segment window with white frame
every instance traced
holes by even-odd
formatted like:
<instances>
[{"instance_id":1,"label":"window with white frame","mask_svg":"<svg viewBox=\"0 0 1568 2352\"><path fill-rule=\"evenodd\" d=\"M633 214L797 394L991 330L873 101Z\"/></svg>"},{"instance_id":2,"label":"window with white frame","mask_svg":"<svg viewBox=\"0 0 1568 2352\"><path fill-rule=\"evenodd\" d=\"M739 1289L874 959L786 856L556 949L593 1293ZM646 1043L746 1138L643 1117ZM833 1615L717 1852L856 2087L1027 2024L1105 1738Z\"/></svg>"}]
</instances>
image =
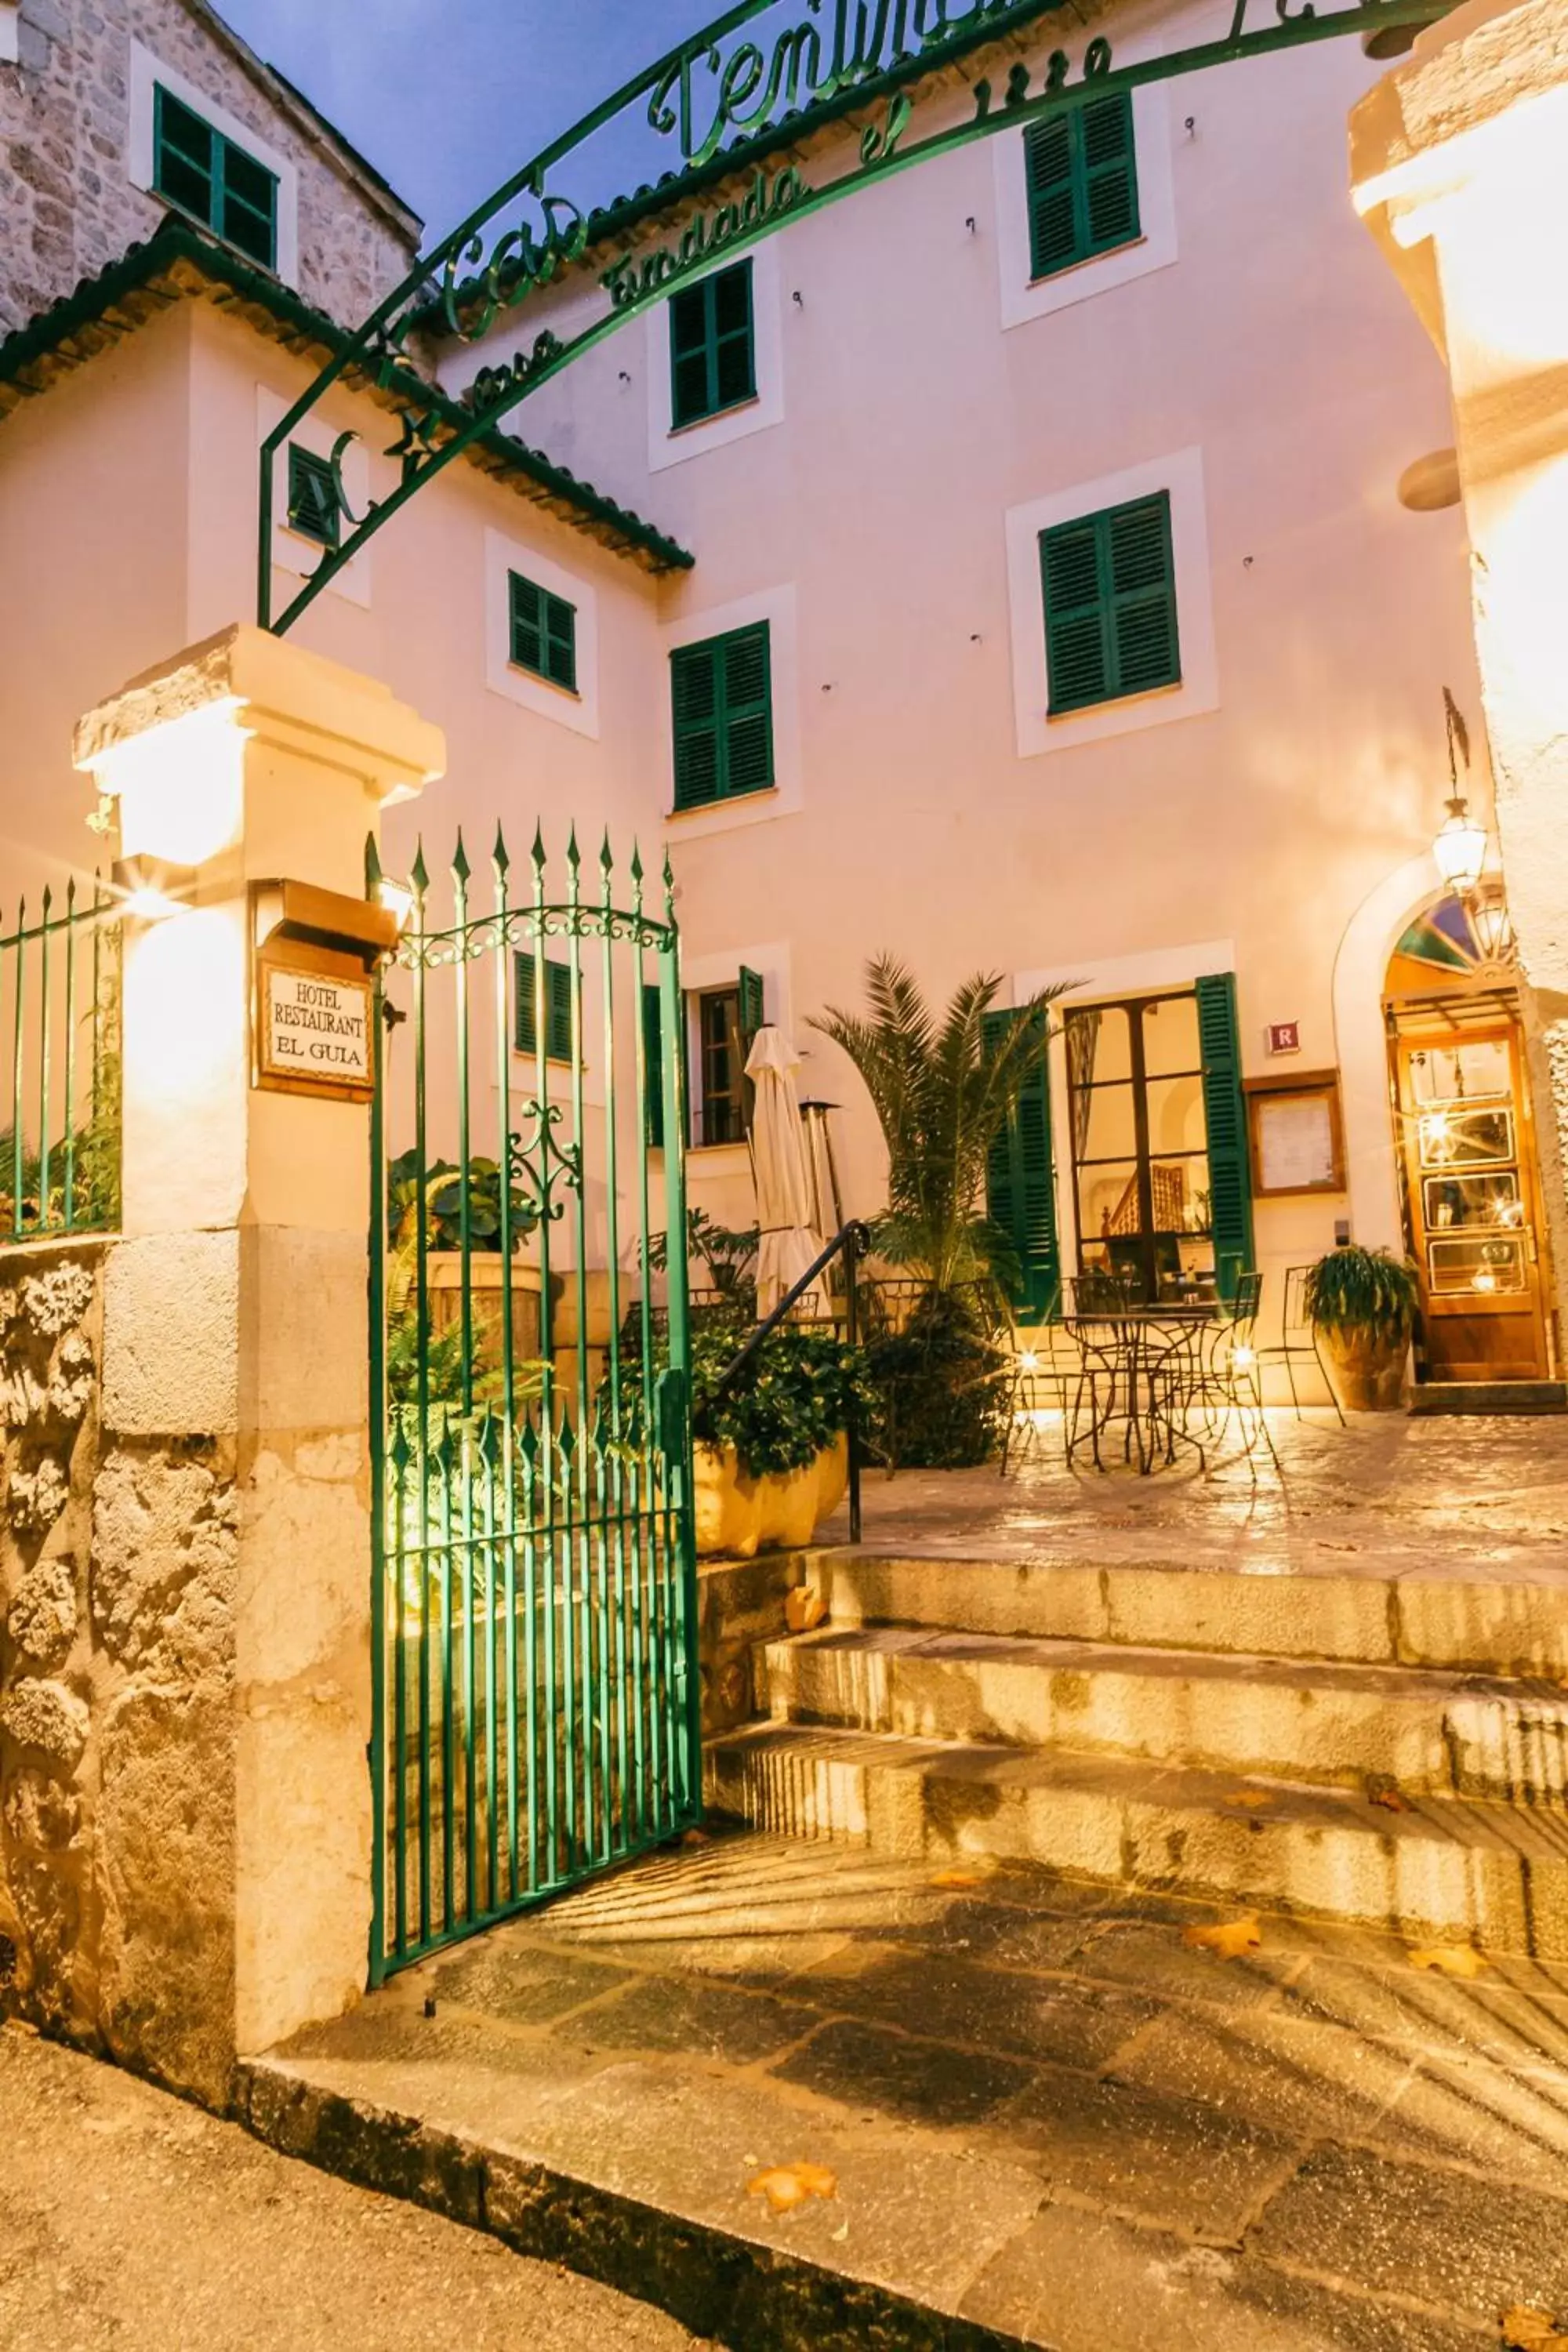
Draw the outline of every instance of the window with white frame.
<instances>
[{"instance_id":1,"label":"window with white frame","mask_svg":"<svg viewBox=\"0 0 1568 2352\"><path fill-rule=\"evenodd\" d=\"M1191 447L1110 476L1061 489L1010 510L1005 519L1018 753L1026 758L1211 711L1219 706L1219 688L1202 452Z\"/></svg>"},{"instance_id":2,"label":"window with white frame","mask_svg":"<svg viewBox=\"0 0 1568 2352\"><path fill-rule=\"evenodd\" d=\"M299 275L299 173L287 155L134 38L131 44L130 110L127 172L132 184L228 245L242 258L295 285Z\"/></svg>"},{"instance_id":3,"label":"window with white frame","mask_svg":"<svg viewBox=\"0 0 1568 2352\"><path fill-rule=\"evenodd\" d=\"M485 532L485 678L489 690L546 719L595 740L600 735L599 606L592 581L497 530Z\"/></svg>"}]
</instances>

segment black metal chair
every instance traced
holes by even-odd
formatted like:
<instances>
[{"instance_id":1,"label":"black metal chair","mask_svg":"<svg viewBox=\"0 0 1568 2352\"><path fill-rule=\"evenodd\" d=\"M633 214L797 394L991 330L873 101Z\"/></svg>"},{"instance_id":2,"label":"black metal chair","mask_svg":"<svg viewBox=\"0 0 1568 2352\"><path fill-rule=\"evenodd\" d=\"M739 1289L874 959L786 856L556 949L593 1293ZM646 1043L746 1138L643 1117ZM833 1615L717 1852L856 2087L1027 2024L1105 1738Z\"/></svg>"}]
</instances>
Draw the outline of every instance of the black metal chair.
<instances>
[{"instance_id":1,"label":"black metal chair","mask_svg":"<svg viewBox=\"0 0 1568 2352\"><path fill-rule=\"evenodd\" d=\"M1323 1360L1315 1329L1306 1310L1306 1289L1310 1268L1300 1265L1288 1270L1285 1280L1285 1297L1280 1342L1258 1349L1259 1365L1280 1361L1285 1367L1297 1419L1302 1419L1302 1409L1296 1374L1296 1364L1312 1360L1342 1426L1346 1427L1344 1415Z\"/></svg>"},{"instance_id":2,"label":"black metal chair","mask_svg":"<svg viewBox=\"0 0 1568 2352\"><path fill-rule=\"evenodd\" d=\"M1054 1409L1062 1415L1064 1449L1068 1440L1071 1396L1083 1381L1082 1358L1066 1328L1058 1319L1035 1327L1008 1323L999 1339L1007 1387L1007 1412L1000 1465L1001 1477L1041 1444L1040 1414Z\"/></svg>"}]
</instances>

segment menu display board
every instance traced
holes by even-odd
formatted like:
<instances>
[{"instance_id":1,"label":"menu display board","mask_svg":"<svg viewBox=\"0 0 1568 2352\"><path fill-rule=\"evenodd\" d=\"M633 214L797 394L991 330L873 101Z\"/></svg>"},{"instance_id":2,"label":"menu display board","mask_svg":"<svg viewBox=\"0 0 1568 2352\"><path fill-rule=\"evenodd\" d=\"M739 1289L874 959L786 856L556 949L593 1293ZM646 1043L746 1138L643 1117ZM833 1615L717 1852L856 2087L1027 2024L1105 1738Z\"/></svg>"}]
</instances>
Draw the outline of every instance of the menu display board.
<instances>
[{"instance_id":1,"label":"menu display board","mask_svg":"<svg viewBox=\"0 0 1568 2352\"><path fill-rule=\"evenodd\" d=\"M1247 1095L1254 1192L1261 1198L1343 1192L1345 1180L1338 1073L1332 1071L1300 1075L1287 1081L1255 1081L1248 1085Z\"/></svg>"}]
</instances>

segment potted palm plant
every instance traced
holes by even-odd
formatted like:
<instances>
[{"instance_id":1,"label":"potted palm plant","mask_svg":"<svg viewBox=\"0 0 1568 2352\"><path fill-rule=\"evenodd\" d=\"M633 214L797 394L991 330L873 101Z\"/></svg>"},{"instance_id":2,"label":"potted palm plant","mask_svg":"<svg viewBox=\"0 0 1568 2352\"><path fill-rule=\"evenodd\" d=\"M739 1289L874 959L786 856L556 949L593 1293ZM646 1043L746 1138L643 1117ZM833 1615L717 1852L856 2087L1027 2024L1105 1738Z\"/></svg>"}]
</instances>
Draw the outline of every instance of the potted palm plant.
<instances>
[{"instance_id":1,"label":"potted palm plant","mask_svg":"<svg viewBox=\"0 0 1568 2352\"><path fill-rule=\"evenodd\" d=\"M1306 1290L1306 1311L1328 1353L1343 1405L1353 1411L1388 1410L1398 1406L1418 1299L1415 1268L1386 1251L1345 1244L1328 1254L1309 1270Z\"/></svg>"},{"instance_id":2,"label":"potted palm plant","mask_svg":"<svg viewBox=\"0 0 1568 2352\"><path fill-rule=\"evenodd\" d=\"M1001 1025L993 1017L1001 980L980 972L962 983L941 1017L931 1012L908 967L885 953L868 963L864 1014L829 1008L811 1024L844 1051L864 1081L879 1118L889 1155L888 1207L873 1229L879 1255L921 1278L924 1292L903 1329L875 1341L869 1353L881 1448L891 1466L958 1467L984 1462L996 1449L1009 1402L993 1337L1017 1273L1013 1243L984 1213L987 1162L1042 1052L1049 991Z\"/></svg>"}]
</instances>

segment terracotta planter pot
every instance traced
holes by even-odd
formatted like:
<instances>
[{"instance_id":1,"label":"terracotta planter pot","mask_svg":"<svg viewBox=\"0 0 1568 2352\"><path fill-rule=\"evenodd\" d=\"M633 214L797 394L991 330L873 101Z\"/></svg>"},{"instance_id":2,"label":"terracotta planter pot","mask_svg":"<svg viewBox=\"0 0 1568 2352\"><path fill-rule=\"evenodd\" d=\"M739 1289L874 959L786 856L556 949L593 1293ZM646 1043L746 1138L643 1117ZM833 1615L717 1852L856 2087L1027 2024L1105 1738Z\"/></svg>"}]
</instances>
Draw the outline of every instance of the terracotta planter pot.
<instances>
[{"instance_id":1,"label":"terracotta planter pot","mask_svg":"<svg viewBox=\"0 0 1568 2352\"><path fill-rule=\"evenodd\" d=\"M727 1556L750 1559L761 1549L799 1549L809 1543L818 1525L838 1507L847 1475L847 1440L841 1439L800 1471L753 1478L742 1472L734 1447L698 1444L695 1450L695 1512L698 1557Z\"/></svg>"},{"instance_id":2,"label":"terracotta planter pot","mask_svg":"<svg viewBox=\"0 0 1568 2352\"><path fill-rule=\"evenodd\" d=\"M1343 1407L1352 1412L1397 1410L1402 1401L1408 1340L1388 1340L1363 1331L1324 1328L1319 1335L1333 1371L1334 1381Z\"/></svg>"}]
</instances>

